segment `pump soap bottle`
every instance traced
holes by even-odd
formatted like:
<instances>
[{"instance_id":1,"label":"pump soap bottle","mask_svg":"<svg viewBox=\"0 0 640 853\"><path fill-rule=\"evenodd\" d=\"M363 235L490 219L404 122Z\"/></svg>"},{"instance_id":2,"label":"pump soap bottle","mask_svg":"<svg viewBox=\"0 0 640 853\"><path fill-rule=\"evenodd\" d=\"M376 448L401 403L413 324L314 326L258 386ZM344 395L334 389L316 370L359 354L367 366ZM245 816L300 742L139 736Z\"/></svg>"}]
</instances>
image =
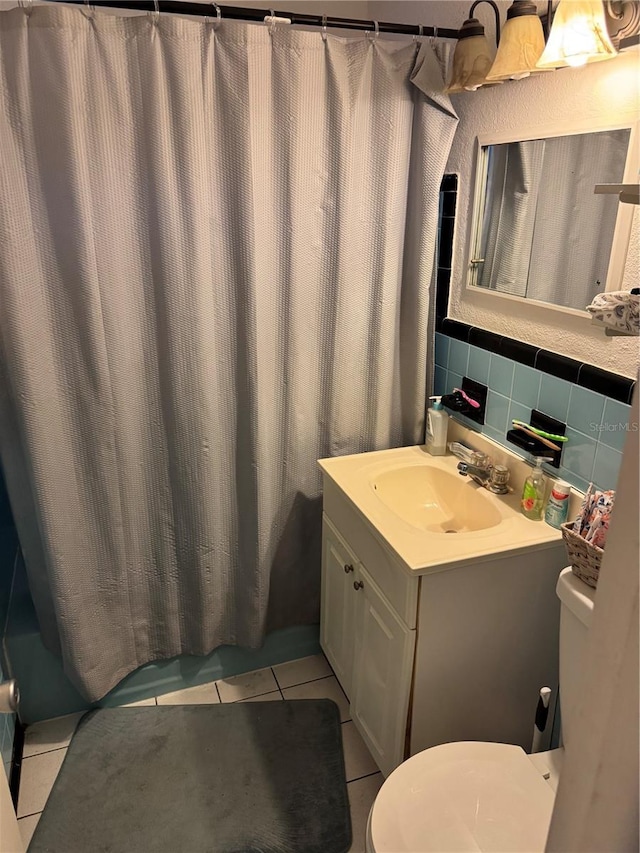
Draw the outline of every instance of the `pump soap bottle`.
<instances>
[{"instance_id":1,"label":"pump soap bottle","mask_svg":"<svg viewBox=\"0 0 640 853\"><path fill-rule=\"evenodd\" d=\"M427 410L426 442L426 448L429 453L434 456L440 456L445 454L447 449L448 415L444 410L441 401L441 396L432 396L428 398L434 401L433 406Z\"/></svg>"},{"instance_id":2,"label":"pump soap bottle","mask_svg":"<svg viewBox=\"0 0 640 853\"><path fill-rule=\"evenodd\" d=\"M546 482L542 468L542 463L544 459L540 457L536 457L535 462L535 466L531 474L526 479L524 484L521 502L521 512L528 518L532 520L542 520L545 496Z\"/></svg>"}]
</instances>

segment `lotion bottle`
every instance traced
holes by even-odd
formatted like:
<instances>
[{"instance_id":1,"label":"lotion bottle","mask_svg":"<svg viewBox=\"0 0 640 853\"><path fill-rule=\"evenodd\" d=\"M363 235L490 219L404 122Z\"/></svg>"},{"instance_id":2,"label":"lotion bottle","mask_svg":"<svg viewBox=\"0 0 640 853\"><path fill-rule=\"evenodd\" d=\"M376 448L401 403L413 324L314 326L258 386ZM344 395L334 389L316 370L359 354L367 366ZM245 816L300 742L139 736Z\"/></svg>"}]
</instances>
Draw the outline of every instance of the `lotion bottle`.
<instances>
[{"instance_id":1,"label":"lotion bottle","mask_svg":"<svg viewBox=\"0 0 640 853\"><path fill-rule=\"evenodd\" d=\"M440 456L445 454L447 449L448 415L444 410L441 401L441 396L432 396L428 398L434 401L433 405L427 410L426 441L426 448L429 453L434 456Z\"/></svg>"}]
</instances>

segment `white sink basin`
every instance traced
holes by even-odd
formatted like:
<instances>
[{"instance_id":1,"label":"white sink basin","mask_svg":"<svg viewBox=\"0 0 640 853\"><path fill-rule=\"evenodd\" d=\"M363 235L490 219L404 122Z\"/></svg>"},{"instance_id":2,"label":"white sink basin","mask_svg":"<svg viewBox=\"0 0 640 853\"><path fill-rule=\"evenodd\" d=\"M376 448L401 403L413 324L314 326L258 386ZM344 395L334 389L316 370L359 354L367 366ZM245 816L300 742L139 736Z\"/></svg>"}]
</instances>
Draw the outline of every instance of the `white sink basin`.
<instances>
[{"instance_id":1,"label":"white sink basin","mask_svg":"<svg viewBox=\"0 0 640 853\"><path fill-rule=\"evenodd\" d=\"M487 494L471 487L468 478L435 467L411 465L394 468L379 474L372 479L372 487L379 499L396 515L416 528L433 533L462 533L484 530L499 525L503 517Z\"/></svg>"},{"instance_id":2,"label":"white sink basin","mask_svg":"<svg viewBox=\"0 0 640 853\"><path fill-rule=\"evenodd\" d=\"M540 548L555 547L561 532L541 521L531 521L521 514L519 499L524 479L530 469L524 461L483 441L482 437L467 438L465 433L453 433L452 439L477 443L478 449L491 455L501 464L507 464L512 474L513 492L498 496L479 486L468 477L462 477L456 470L458 459L452 455L432 458L422 446L406 447L320 460L324 476L324 495L326 504L348 532L355 531L355 518L362 517L410 571L421 574L467 563L471 560L499 553L518 553L533 547Z\"/></svg>"}]
</instances>

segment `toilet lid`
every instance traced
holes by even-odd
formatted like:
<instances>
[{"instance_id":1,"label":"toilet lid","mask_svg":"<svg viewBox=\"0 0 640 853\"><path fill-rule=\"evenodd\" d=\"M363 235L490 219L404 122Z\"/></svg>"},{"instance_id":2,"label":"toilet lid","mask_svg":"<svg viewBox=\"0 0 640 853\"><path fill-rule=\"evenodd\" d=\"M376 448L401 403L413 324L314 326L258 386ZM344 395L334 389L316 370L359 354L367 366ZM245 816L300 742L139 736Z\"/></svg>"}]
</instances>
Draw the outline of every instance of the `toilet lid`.
<instances>
[{"instance_id":1,"label":"toilet lid","mask_svg":"<svg viewBox=\"0 0 640 853\"><path fill-rule=\"evenodd\" d=\"M492 743L458 742L431 748L414 756L399 766L384 783L375 801L371 814L368 843L372 853L460 853L467 851L486 851L510 853L533 853L544 849L554 801L554 793L519 746Z\"/></svg>"}]
</instances>

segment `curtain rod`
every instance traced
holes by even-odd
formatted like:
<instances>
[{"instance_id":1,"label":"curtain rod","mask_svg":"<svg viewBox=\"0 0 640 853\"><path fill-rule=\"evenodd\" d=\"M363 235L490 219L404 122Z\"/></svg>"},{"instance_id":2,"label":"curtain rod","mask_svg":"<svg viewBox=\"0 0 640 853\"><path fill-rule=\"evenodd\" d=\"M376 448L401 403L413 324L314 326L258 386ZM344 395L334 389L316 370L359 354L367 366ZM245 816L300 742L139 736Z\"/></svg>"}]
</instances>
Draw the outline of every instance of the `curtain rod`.
<instances>
[{"instance_id":1,"label":"curtain rod","mask_svg":"<svg viewBox=\"0 0 640 853\"><path fill-rule=\"evenodd\" d=\"M194 3L177 0L158 0L157 4L152 0L94 0L90 5L97 7L153 12L158 11L163 13L214 18L217 14L215 5L211 3ZM274 10L273 14L278 17L289 18L292 24L297 25L355 30L375 31L376 25L374 21L332 17ZM459 32L455 29L397 23L377 22L378 32L456 39ZM240 20L263 22L264 18L272 14L272 10L262 10L242 7L219 5L221 19ZM86 0L57 0L57 2L81 5L86 5Z\"/></svg>"}]
</instances>

